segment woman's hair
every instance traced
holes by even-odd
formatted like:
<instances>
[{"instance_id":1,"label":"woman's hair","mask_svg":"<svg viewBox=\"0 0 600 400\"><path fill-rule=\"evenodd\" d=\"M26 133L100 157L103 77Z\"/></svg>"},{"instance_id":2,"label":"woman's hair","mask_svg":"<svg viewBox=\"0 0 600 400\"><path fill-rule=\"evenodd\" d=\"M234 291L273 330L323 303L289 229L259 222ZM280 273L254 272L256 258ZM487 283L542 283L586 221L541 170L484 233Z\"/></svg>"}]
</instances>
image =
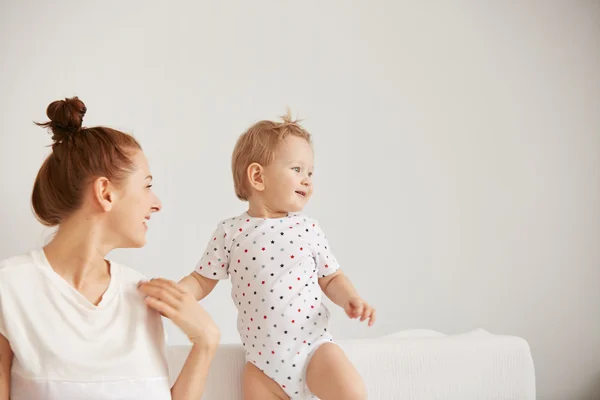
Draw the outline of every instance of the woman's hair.
<instances>
[{"instance_id":1,"label":"woman's hair","mask_svg":"<svg viewBox=\"0 0 600 400\"><path fill-rule=\"evenodd\" d=\"M240 136L234 148L232 156L232 169L235 191L236 195L240 200L247 201L250 195L248 186L247 169L253 163L257 163L265 167L269 165L273 160L278 147L285 138L289 136L296 136L304 139L311 143L311 136L297 121L292 119L290 110L288 109L286 115L281 117L283 122L275 122L267 120L263 120L256 123Z\"/></svg>"},{"instance_id":2,"label":"woman's hair","mask_svg":"<svg viewBox=\"0 0 600 400\"><path fill-rule=\"evenodd\" d=\"M54 226L58 225L81 206L85 187L99 177L106 177L116 185L134 170L132 156L135 150L141 149L140 145L131 135L106 127L82 127L82 121L87 109L83 102L77 96L52 102L47 108L46 113L50 121L36 124L48 129L52 135L52 152L45 160L37 174L33 188L31 201L36 218L45 226Z\"/></svg>"}]
</instances>

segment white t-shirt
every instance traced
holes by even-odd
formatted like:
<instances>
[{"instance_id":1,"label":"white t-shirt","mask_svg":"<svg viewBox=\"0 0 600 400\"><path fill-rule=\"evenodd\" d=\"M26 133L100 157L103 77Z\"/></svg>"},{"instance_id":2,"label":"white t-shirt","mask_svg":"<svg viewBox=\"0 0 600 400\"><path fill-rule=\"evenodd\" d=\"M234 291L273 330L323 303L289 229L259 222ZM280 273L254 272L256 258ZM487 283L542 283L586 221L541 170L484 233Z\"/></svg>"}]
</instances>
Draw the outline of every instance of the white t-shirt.
<instances>
[{"instance_id":1,"label":"white t-shirt","mask_svg":"<svg viewBox=\"0 0 600 400\"><path fill-rule=\"evenodd\" d=\"M130 268L111 262L111 277L109 285L99 304L95 306L52 269L43 250L39 249L0 262L0 333L9 340L14 355L11 374L11 400L65 400L76 399L99 400L117 399L122 400L171 400L163 325L160 315L147 307L136 286L143 276Z\"/></svg>"}]
</instances>

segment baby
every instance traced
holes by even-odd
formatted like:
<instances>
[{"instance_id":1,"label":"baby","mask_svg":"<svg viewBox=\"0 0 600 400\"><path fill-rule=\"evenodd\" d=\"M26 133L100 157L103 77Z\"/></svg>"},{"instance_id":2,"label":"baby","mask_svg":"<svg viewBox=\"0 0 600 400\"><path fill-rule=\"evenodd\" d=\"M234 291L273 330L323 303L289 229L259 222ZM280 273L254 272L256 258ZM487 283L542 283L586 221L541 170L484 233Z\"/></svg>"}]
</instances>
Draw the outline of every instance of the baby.
<instances>
[{"instance_id":1,"label":"baby","mask_svg":"<svg viewBox=\"0 0 600 400\"><path fill-rule=\"evenodd\" d=\"M370 327L375 321L375 310L360 297L340 268L323 232L317 222L301 213L312 194L313 152L309 133L289 116L289 111L283 122L259 121L240 136L233 152L232 165L236 196L249 204L248 211L239 216L220 222L195 270L180 282L200 300L209 294L219 280L231 277L233 300L238 310L237 326L246 354L246 364L243 375L243 390L245 400L294 399L366 399L366 390L360 376L343 351L334 343L328 328L329 312L322 302L322 293L346 312L349 317L368 321Z\"/></svg>"}]
</instances>

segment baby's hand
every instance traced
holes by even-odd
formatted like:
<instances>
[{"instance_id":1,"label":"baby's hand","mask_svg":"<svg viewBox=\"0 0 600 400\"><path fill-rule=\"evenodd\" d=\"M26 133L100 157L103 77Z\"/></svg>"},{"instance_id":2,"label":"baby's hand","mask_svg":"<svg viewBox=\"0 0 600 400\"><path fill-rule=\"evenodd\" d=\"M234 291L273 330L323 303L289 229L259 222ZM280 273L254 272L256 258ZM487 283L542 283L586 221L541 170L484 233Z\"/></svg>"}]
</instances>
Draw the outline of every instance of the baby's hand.
<instances>
[{"instance_id":1,"label":"baby's hand","mask_svg":"<svg viewBox=\"0 0 600 400\"><path fill-rule=\"evenodd\" d=\"M345 303L344 309L346 313L350 318L354 319L360 317L361 322L369 319L368 327L372 326L375 322L376 316L376 310L373 308L360 297L356 297L349 300Z\"/></svg>"}]
</instances>

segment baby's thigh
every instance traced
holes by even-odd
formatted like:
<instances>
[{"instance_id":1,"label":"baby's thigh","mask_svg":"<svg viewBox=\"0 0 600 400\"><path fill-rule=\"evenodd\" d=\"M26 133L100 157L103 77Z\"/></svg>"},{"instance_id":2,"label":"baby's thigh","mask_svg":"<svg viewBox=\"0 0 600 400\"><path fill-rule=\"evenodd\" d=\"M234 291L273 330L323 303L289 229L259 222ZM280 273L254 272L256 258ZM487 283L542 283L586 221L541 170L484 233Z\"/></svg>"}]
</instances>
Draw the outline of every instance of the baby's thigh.
<instances>
[{"instance_id":1,"label":"baby's thigh","mask_svg":"<svg viewBox=\"0 0 600 400\"><path fill-rule=\"evenodd\" d=\"M289 397L277 383L270 378L252 363L248 362L244 366L242 381L242 385L244 400L289 400Z\"/></svg>"},{"instance_id":2,"label":"baby's thigh","mask_svg":"<svg viewBox=\"0 0 600 400\"><path fill-rule=\"evenodd\" d=\"M325 343L317 349L311 359L307 369L306 383L311 392L322 400L342 399L349 400L363 400L367 398L366 389L361 376L343 351L339 346L333 343Z\"/></svg>"}]
</instances>

